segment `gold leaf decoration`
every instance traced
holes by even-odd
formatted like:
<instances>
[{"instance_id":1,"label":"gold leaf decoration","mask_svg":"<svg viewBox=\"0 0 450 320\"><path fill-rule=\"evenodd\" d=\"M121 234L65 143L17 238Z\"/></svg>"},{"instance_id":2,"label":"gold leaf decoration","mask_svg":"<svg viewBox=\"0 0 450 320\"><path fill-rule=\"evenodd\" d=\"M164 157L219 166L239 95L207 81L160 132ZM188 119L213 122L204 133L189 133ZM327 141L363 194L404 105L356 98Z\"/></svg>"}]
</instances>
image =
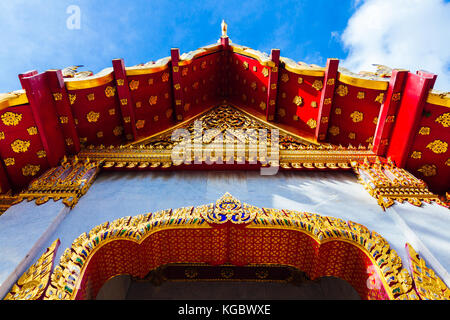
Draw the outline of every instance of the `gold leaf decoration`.
<instances>
[{"instance_id":1,"label":"gold leaf decoration","mask_svg":"<svg viewBox=\"0 0 450 320\"><path fill-rule=\"evenodd\" d=\"M348 136L350 140L351 138L352 140L356 138L356 134L354 132L350 132Z\"/></svg>"},{"instance_id":2,"label":"gold leaf decoration","mask_svg":"<svg viewBox=\"0 0 450 320\"><path fill-rule=\"evenodd\" d=\"M34 176L39 172L40 168L40 166L38 165L34 165L28 164L22 168L22 174L25 176Z\"/></svg>"},{"instance_id":3,"label":"gold leaf decoration","mask_svg":"<svg viewBox=\"0 0 450 320\"><path fill-rule=\"evenodd\" d=\"M71 105L74 104L74 103L76 99L76 94L69 94L69 100Z\"/></svg>"},{"instance_id":4,"label":"gold leaf decoration","mask_svg":"<svg viewBox=\"0 0 450 320\"><path fill-rule=\"evenodd\" d=\"M5 138L5 133L4 132L0 132L0 140L6 139Z\"/></svg>"},{"instance_id":5,"label":"gold leaf decoration","mask_svg":"<svg viewBox=\"0 0 450 320\"><path fill-rule=\"evenodd\" d=\"M440 140L434 140L434 141L429 143L426 147L432 150L433 152L438 154L447 152L448 147L448 143L445 142Z\"/></svg>"},{"instance_id":6,"label":"gold leaf decoration","mask_svg":"<svg viewBox=\"0 0 450 320\"><path fill-rule=\"evenodd\" d=\"M31 142L18 139L11 143L11 147L13 151L17 153L26 152L28 149L30 145L30 143Z\"/></svg>"},{"instance_id":7,"label":"gold leaf decoration","mask_svg":"<svg viewBox=\"0 0 450 320\"><path fill-rule=\"evenodd\" d=\"M333 78L331 78L327 80L327 85L334 85L335 83L335 79Z\"/></svg>"},{"instance_id":8,"label":"gold leaf decoration","mask_svg":"<svg viewBox=\"0 0 450 320\"><path fill-rule=\"evenodd\" d=\"M100 113L98 112L90 111L86 116L86 117L89 123L90 122L97 122L100 116Z\"/></svg>"},{"instance_id":9,"label":"gold leaf decoration","mask_svg":"<svg viewBox=\"0 0 450 320\"><path fill-rule=\"evenodd\" d=\"M149 104L151 105L155 105L157 102L157 98L159 97L155 96L151 96L149 99Z\"/></svg>"},{"instance_id":10,"label":"gold leaf decoration","mask_svg":"<svg viewBox=\"0 0 450 320\"><path fill-rule=\"evenodd\" d=\"M311 119L308 120L307 123L308 126L313 129L317 127L317 121L311 118Z\"/></svg>"},{"instance_id":11,"label":"gold leaf decoration","mask_svg":"<svg viewBox=\"0 0 450 320\"><path fill-rule=\"evenodd\" d=\"M44 158L46 157L46 153L45 150L40 150L36 152L36 153L39 159L40 158Z\"/></svg>"},{"instance_id":12,"label":"gold leaf decoration","mask_svg":"<svg viewBox=\"0 0 450 320\"><path fill-rule=\"evenodd\" d=\"M421 127L419 131L419 134L422 135L429 135L430 133L430 127Z\"/></svg>"},{"instance_id":13,"label":"gold leaf decoration","mask_svg":"<svg viewBox=\"0 0 450 320\"><path fill-rule=\"evenodd\" d=\"M401 97L401 93L399 92L392 95L392 101L399 101Z\"/></svg>"},{"instance_id":14,"label":"gold leaf decoration","mask_svg":"<svg viewBox=\"0 0 450 320\"><path fill-rule=\"evenodd\" d=\"M65 124L68 123L68 117L66 116L60 116L60 122L61 124Z\"/></svg>"},{"instance_id":15,"label":"gold leaf decoration","mask_svg":"<svg viewBox=\"0 0 450 320\"><path fill-rule=\"evenodd\" d=\"M317 102L316 101L312 101L311 103L311 107L313 108L317 108Z\"/></svg>"},{"instance_id":16,"label":"gold leaf decoration","mask_svg":"<svg viewBox=\"0 0 450 320\"><path fill-rule=\"evenodd\" d=\"M357 93L357 98L360 99L364 99L365 97L365 93L361 91Z\"/></svg>"},{"instance_id":17,"label":"gold leaf decoration","mask_svg":"<svg viewBox=\"0 0 450 320\"><path fill-rule=\"evenodd\" d=\"M262 110L265 110L266 108L266 103L265 102L261 102L260 105L259 105Z\"/></svg>"},{"instance_id":18,"label":"gold leaf decoration","mask_svg":"<svg viewBox=\"0 0 450 320\"><path fill-rule=\"evenodd\" d=\"M303 101L303 99L299 96L295 96L293 100L293 103L298 106L302 105Z\"/></svg>"},{"instance_id":19,"label":"gold leaf decoration","mask_svg":"<svg viewBox=\"0 0 450 320\"><path fill-rule=\"evenodd\" d=\"M15 159L11 157L9 158L4 159L4 161L6 166L10 166L15 164Z\"/></svg>"},{"instance_id":20,"label":"gold leaf decoration","mask_svg":"<svg viewBox=\"0 0 450 320\"><path fill-rule=\"evenodd\" d=\"M319 91L323 88L323 84L321 80L315 80L313 84L312 83L312 87L316 89L318 91Z\"/></svg>"},{"instance_id":21,"label":"gold leaf decoration","mask_svg":"<svg viewBox=\"0 0 450 320\"><path fill-rule=\"evenodd\" d=\"M22 114L19 114L11 112L5 112L1 117L2 120L5 125L10 126L16 126L22 119Z\"/></svg>"},{"instance_id":22,"label":"gold leaf decoration","mask_svg":"<svg viewBox=\"0 0 450 320\"><path fill-rule=\"evenodd\" d=\"M337 107L336 109L335 107L335 113L336 115L340 115L342 112L341 108Z\"/></svg>"},{"instance_id":23,"label":"gold leaf decoration","mask_svg":"<svg viewBox=\"0 0 450 320\"><path fill-rule=\"evenodd\" d=\"M287 82L289 79L289 75L287 73L283 73L281 77L281 79L283 82Z\"/></svg>"},{"instance_id":24,"label":"gold leaf decoration","mask_svg":"<svg viewBox=\"0 0 450 320\"><path fill-rule=\"evenodd\" d=\"M427 177L434 176L437 174L437 169L436 165L432 164L433 165L427 164L426 164L417 170L420 172L425 176Z\"/></svg>"},{"instance_id":25,"label":"gold leaf decoration","mask_svg":"<svg viewBox=\"0 0 450 320\"><path fill-rule=\"evenodd\" d=\"M262 72L263 76L266 77L269 75L269 72L267 68L263 68L261 72Z\"/></svg>"},{"instance_id":26,"label":"gold leaf decoration","mask_svg":"<svg viewBox=\"0 0 450 320\"><path fill-rule=\"evenodd\" d=\"M375 102L380 102L378 103L382 104L384 100L384 95L385 95L384 93L380 93L375 99Z\"/></svg>"},{"instance_id":27,"label":"gold leaf decoration","mask_svg":"<svg viewBox=\"0 0 450 320\"><path fill-rule=\"evenodd\" d=\"M419 151L413 151L410 157L413 159L421 159L422 153Z\"/></svg>"},{"instance_id":28,"label":"gold leaf decoration","mask_svg":"<svg viewBox=\"0 0 450 320\"><path fill-rule=\"evenodd\" d=\"M113 108L108 110L109 115L115 115L115 109Z\"/></svg>"},{"instance_id":29,"label":"gold leaf decoration","mask_svg":"<svg viewBox=\"0 0 450 320\"><path fill-rule=\"evenodd\" d=\"M125 97L124 99L121 99L120 101L122 106L123 104L123 106L127 105L128 101Z\"/></svg>"},{"instance_id":30,"label":"gold leaf decoration","mask_svg":"<svg viewBox=\"0 0 450 320\"><path fill-rule=\"evenodd\" d=\"M121 126L117 126L113 129L113 133L116 137L117 136L121 135L123 131L123 127Z\"/></svg>"},{"instance_id":31,"label":"gold leaf decoration","mask_svg":"<svg viewBox=\"0 0 450 320\"><path fill-rule=\"evenodd\" d=\"M445 127L449 127L450 125L450 113L445 113L441 115L435 120L438 124L439 123Z\"/></svg>"},{"instance_id":32,"label":"gold leaf decoration","mask_svg":"<svg viewBox=\"0 0 450 320\"><path fill-rule=\"evenodd\" d=\"M324 105L325 105L331 104L331 98L328 98L324 99Z\"/></svg>"},{"instance_id":33,"label":"gold leaf decoration","mask_svg":"<svg viewBox=\"0 0 450 320\"><path fill-rule=\"evenodd\" d=\"M142 129L145 125L145 120L138 120L136 123L136 128L138 129Z\"/></svg>"},{"instance_id":34,"label":"gold leaf decoration","mask_svg":"<svg viewBox=\"0 0 450 320\"><path fill-rule=\"evenodd\" d=\"M101 131L97 132L96 136L99 138L102 138L103 137L103 133L104 132Z\"/></svg>"},{"instance_id":35,"label":"gold leaf decoration","mask_svg":"<svg viewBox=\"0 0 450 320\"><path fill-rule=\"evenodd\" d=\"M340 131L339 127L335 126L333 126L329 128L329 133L333 135L334 136L338 135L340 132Z\"/></svg>"},{"instance_id":36,"label":"gold leaf decoration","mask_svg":"<svg viewBox=\"0 0 450 320\"><path fill-rule=\"evenodd\" d=\"M162 81L165 82L167 82L169 79L169 73L165 72L167 73L163 73L162 77Z\"/></svg>"},{"instance_id":37,"label":"gold leaf decoration","mask_svg":"<svg viewBox=\"0 0 450 320\"><path fill-rule=\"evenodd\" d=\"M58 93L53 93L53 97L55 101L61 101L62 99L62 93L56 92Z\"/></svg>"},{"instance_id":38,"label":"gold leaf decoration","mask_svg":"<svg viewBox=\"0 0 450 320\"><path fill-rule=\"evenodd\" d=\"M117 83L118 86L123 86L124 84L124 79L117 79L116 83Z\"/></svg>"},{"instance_id":39,"label":"gold leaf decoration","mask_svg":"<svg viewBox=\"0 0 450 320\"><path fill-rule=\"evenodd\" d=\"M356 122L361 122L363 119L363 113L358 111L353 111L355 112L352 112L350 116L353 122L358 123Z\"/></svg>"},{"instance_id":40,"label":"gold leaf decoration","mask_svg":"<svg viewBox=\"0 0 450 320\"><path fill-rule=\"evenodd\" d=\"M37 127L33 126L28 128L27 127L27 131L29 135L36 135L38 132Z\"/></svg>"},{"instance_id":41,"label":"gold leaf decoration","mask_svg":"<svg viewBox=\"0 0 450 320\"><path fill-rule=\"evenodd\" d=\"M139 81L137 80L132 80L129 84L130 91L131 90L137 90L139 86Z\"/></svg>"},{"instance_id":42,"label":"gold leaf decoration","mask_svg":"<svg viewBox=\"0 0 450 320\"><path fill-rule=\"evenodd\" d=\"M348 87L344 85L339 85L336 90L336 93L342 97L347 95L348 93Z\"/></svg>"},{"instance_id":43,"label":"gold leaf decoration","mask_svg":"<svg viewBox=\"0 0 450 320\"><path fill-rule=\"evenodd\" d=\"M94 93L89 93L91 94L87 94L86 96L89 101L91 101L95 100L95 96Z\"/></svg>"}]
</instances>

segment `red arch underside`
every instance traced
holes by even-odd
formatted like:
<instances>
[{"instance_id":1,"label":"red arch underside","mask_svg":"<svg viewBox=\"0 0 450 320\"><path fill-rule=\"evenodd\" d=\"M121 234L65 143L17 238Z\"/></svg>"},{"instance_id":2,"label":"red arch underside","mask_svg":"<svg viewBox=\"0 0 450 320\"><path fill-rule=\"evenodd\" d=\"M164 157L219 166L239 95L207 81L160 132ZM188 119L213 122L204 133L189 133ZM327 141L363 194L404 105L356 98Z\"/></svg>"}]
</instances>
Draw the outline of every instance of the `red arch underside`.
<instances>
[{"instance_id":1,"label":"red arch underside","mask_svg":"<svg viewBox=\"0 0 450 320\"><path fill-rule=\"evenodd\" d=\"M372 262L361 249L351 243L335 240L324 243L320 245L312 237L299 231L267 228L245 228L232 226L225 228L194 228L161 230L148 236L141 244L125 239L114 240L103 245L90 258L81 279L80 286L75 299L90 299L95 298L103 284L115 275L126 274L142 278L151 270L159 266L171 263L208 263L214 265L229 263L236 265L259 264L273 264L293 266L306 273L312 280L324 276L333 276L338 277L350 283L363 299L388 299L388 296L377 274L371 271ZM377 283L381 285L368 285L368 283Z\"/></svg>"}]
</instances>

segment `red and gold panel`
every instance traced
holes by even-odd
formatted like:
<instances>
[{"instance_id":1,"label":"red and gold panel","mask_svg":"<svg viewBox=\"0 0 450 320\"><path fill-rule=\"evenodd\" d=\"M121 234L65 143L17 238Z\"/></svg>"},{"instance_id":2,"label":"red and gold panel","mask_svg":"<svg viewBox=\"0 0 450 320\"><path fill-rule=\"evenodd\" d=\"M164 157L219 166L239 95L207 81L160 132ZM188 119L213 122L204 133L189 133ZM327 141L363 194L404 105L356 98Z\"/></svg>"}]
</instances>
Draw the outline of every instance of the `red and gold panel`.
<instances>
[{"instance_id":1,"label":"red and gold panel","mask_svg":"<svg viewBox=\"0 0 450 320\"><path fill-rule=\"evenodd\" d=\"M183 119L188 119L202 112L206 109L217 103L221 94L220 90L221 76L220 68L224 59L220 52L202 56L189 61L180 61L179 66L179 72L181 76L181 84L174 83L174 90L182 90L183 102L182 111Z\"/></svg>"},{"instance_id":2,"label":"red and gold panel","mask_svg":"<svg viewBox=\"0 0 450 320\"><path fill-rule=\"evenodd\" d=\"M315 76L298 74L289 71L285 69L280 70L278 85L279 85L277 103L277 118L278 122L291 126L299 130L304 132L309 136L314 136L315 130L317 126L318 112L323 84L323 77L319 77Z\"/></svg>"},{"instance_id":3,"label":"red and gold panel","mask_svg":"<svg viewBox=\"0 0 450 320\"><path fill-rule=\"evenodd\" d=\"M118 128L123 128L123 121L121 118L121 112L116 90L116 82L112 80L99 86L74 90L68 90L69 98L75 123L80 140L80 144L85 146L92 145L98 145L102 144L106 146L120 144L123 140L123 130L118 134ZM65 142L70 144L70 141Z\"/></svg>"},{"instance_id":4,"label":"red and gold panel","mask_svg":"<svg viewBox=\"0 0 450 320\"><path fill-rule=\"evenodd\" d=\"M35 178L45 171L49 166L45 152L42 143L30 106L26 105L14 106L0 111L0 155L9 178L14 188L19 189L26 185Z\"/></svg>"},{"instance_id":5,"label":"red and gold panel","mask_svg":"<svg viewBox=\"0 0 450 320\"><path fill-rule=\"evenodd\" d=\"M229 64L229 87L228 96L231 102L237 105L251 108L252 110L265 117L267 109L267 103L269 76L270 71L268 66L263 65L257 60L237 53L233 53L229 55L227 63Z\"/></svg>"},{"instance_id":6,"label":"red and gold panel","mask_svg":"<svg viewBox=\"0 0 450 320\"><path fill-rule=\"evenodd\" d=\"M378 120L381 105L384 100L385 90L378 90L354 86L338 81L335 87L335 93L331 110L327 136L327 140L333 144L346 146L351 145L356 146L361 145L366 146L373 143L374 136ZM386 121L394 122L396 118L390 117Z\"/></svg>"},{"instance_id":7,"label":"red and gold panel","mask_svg":"<svg viewBox=\"0 0 450 320\"><path fill-rule=\"evenodd\" d=\"M142 75L128 76L128 81L136 123L135 122L138 138L142 138L163 130L167 129L175 123L173 119L172 97L170 75L170 70L167 66L165 69L157 72Z\"/></svg>"},{"instance_id":8,"label":"red and gold panel","mask_svg":"<svg viewBox=\"0 0 450 320\"><path fill-rule=\"evenodd\" d=\"M406 169L418 177L422 179L429 185L430 189L434 192L443 194L450 189L450 109L446 106L438 105L427 102L424 107L420 121L418 125L406 164Z\"/></svg>"}]
</instances>

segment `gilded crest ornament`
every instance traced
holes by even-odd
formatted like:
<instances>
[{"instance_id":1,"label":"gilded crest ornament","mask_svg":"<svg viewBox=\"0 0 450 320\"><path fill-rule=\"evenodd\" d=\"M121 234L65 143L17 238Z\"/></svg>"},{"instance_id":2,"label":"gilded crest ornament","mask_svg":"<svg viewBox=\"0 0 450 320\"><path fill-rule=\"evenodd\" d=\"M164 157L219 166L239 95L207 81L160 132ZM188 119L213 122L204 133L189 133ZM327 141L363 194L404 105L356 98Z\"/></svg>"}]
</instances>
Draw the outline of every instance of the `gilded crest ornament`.
<instances>
[{"instance_id":1,"label":"gilded crest ornament","mask_svg":"<svg viewBox=\"0 0 450 320\"><path fill-rule=\"evenodd\" d=\"M149 99L149 104L151 105L155 105L157 102L157 98L159 97L155 96L151 96Z\"/></svg>"},{"instance_id":2,"label":"gilded crest ornament","mask_svg":"<svg viewBox=\"0 0 450 320\"><path fill-rule=\"evenodd\" d=\"M437 174L437 169L436 165L432 164L426 164L417 170L420 172L425 176L427 177L434 176Z\"/></svg>"},{"instance_id":3,"label":"gilded crest ornament","mask_svg":"<svg viewBox=\"0 0 450 320\"><path fill-rule=\"evenodd\" d=\"M384 93L380 93L375 99L375 102L377 102L381 104L384 102L384 98L385 94Z\"/></svg>"},{"instance_id":4,"label":"gilded crest ornament","mask_svg":"<svg viewBox=\"0 0 450 320\"><path fill-rule=\"evenodd\" d=\"M430 127L421 127L419 131L419 134L422 135L429 135L430 133Z\"/></svg>"},{"instance_id":5,"label":"gilded crest ornament","mask_svg":"<svg viewBox=\"0 0 450 320\"><path fill-rule=\"evenodd\" d=\"M58 93L53 93L54 100L57 101L61 101L62 99L62 93L56 92Z\"/></svg>"},{"instance_id":6,"label":"gilded crest ornament","mask_svg":"<svg viewBox=\"0 0 450 320\"><path fill-rule=\"evenodd\" d=\"M263 68L261 72L262 72L263 76L266 77L269 75L269 72L267 68Z\"/></svg>"},{"instance_id":7,"label":"gilded crest ornament","mask_svg":"<svg viewBox=\"0 0 450 320\"><path fill-rule=\"evenodd\" d=\"M448 147L448 143L440 140L434 140L434 141L429 143L426 147L427 148L431 149L433 152L438 154L447 152Z\"/></svg>"},{"instance_id":8,"label":"gilded crest ornament","mask_svg":"<svg viewBox=\"0 0 450 320\"><path fill-rule=\"evenodd\" d=\"M22 119L22 114L19 114L11 112L5 112L1 117L3 123L8 126L16 126Z\"/></svg>"},{"instance_id":9,"label":"gilded crest ornament","mask_svg":"<svg viewBox=\"0 0 450 320\"><path fill-rule=\"evenodd\" d=\"M312 85L312 87L316 89L318 91L319 91L323 88L323 84L321 80L315 80Z\"/></svg>"},{"instance_id":10,"label":"gilded crest ornament","mask_svg":"<svg viewBox=\"0 0 450 320\"><path fill-rule=\"evenodd\" d=\"M333 126L329 128L329 133L333 135L334 136L338 135L340 132L340 131L339 127L335 126Z\"/></svg>"},{"instance_id":11,"label":"gilded crest ornament","mask_svg":"<svg viewBox=\"0 0 450 320\"><path fill-rule=\"evenodd\" d=\"M299 96L295 96L293 100L293 103L298 106L302 105L303 101L303 99Z\"/></svg>"},{"instance_id":12,"label":"gilded crest ornament","mask_svg":"<svg viewBox=\"0 0 450 320\"><path fill-rule=\"evenodd\" d=\"M132 80L129 84L130 91L131 90L137 90L139 86L139 81L137 80Z\"/></svg>"},{"instance_id":13,"label":"gilded crest ornament","mask_svg":"<svg viewBox=\"0 0 450 320\"><path fill-rule=\"evenodd\" d=\"M27 131L29 135L36 135L38 133L37 128L38 127L33 126L28 128L27 127Z\"/></svg>"},{"instance_id":14,"label":"gilded crest ornament","mask_svg":"<svg viewBox=\"0 0 450 320\"><path fill-rule=\"evenodd\" d=\"M90 111L86 116L86 117L89 123L90 122L97 122L100 116L100 113L98 112Z\"/></svg>"},{"instance_id":15,"label":"gilded crest ornament","mask_svg":"<svg viewBox=\"0 0 450 320\"><path fill-rule=\"evenodd\" d=\"M34 165L28 164L22 168L22 174L25 176L34 176L39 172L40 168L40 166L38 165Z\"/></svg>"},{"instance_id":16,"label":"gilded crest ornament","mask_svg":"<svg viewBox=\"0 0 450 320\"><path fill-rule=\"evenodd\" d=\"M108 97L109 98L114 96L116 92L116 88L112 86L109 86L105 88L105 93L106 97Z\"/></svg>"},{"instance_id":17,"label":"gilded crest ornament","mask_svg":"<svg viewBox=\"0 0 450 320\"><path fill-rule=\"evenodd\" d=\"M15 159L11 157L12 158L8 158L4 159L5 164L6 166L10 166L15 164Z\"/></svg>"},{"instance_id":18,"label":"gilded crest ornament","mask_svg":"<svg viewBox=\"0 0 450 320\"><path fill-rule=\"evenodd\" d=\"M26 141L18 139L11 143L11 147L13 151L17 153L26 152L28 149L30 145L30 141Z\"/></svg>"},{"instance_id":19,"label":"gilded crest ornament","mask_svg":"<svg viewBox=\"0 0 450 320\"><path fill-rule=\"evenodd\" d=\"M138 120L136 123L136 128L138 129L142 129L145 125L145 120Z\"/></svg>"},{"instance_id":20,"label":"gilded crest ornament","mask_svg":"<svg viewBox=\"0 0 450 320\"><path fill-rule=\"evenodd\" d=\"M413 159L420 159L422 155L423 154L419 151L413 151L410 157Z\"/></svg>"},{"instance_id":21,"label":"gilded crest ornament","mask_svg":"<svg viewBox=\"0 0 450 320\"><path fill-rule=\"evenodd\" d=\"M71 105L73 105L76 99L76 94L69 94L69 100Z\"/></svg>"},{"instance_id":22,"label":"gilded crest ornament","mask_svg":"<svg viewBox=\"0 0 450 320\"><path fill-rule=\"evenodd\" d=\"M436 120L435 121L445 127L449 127L450 125L450 113L446 112L448 113L445 113L436 118Z\"/></svg>"},{"instance_id":23,"label":"gilded crest ornament","mask_svg":"<svg viewBox=\"0 0 450 320\"><path fill-rule=\"evenodd\" d=\"M306 124L311 128L313 129L317 127L317 123L316 120L311 118L311 119L308 120Z\"/></svg>"},{"instance_id":24,"label":"gilded crest ornament","mask_svg":"<svg viewBox=\"0 0 450 320\"><path fill-rule=\"evenodd\" d=\"M358 123L356 122L361 122L363 119L363 113L358 111L353 111L355 112L352 112L350 116L353 122Z\"/></svg>"},{"instance_id":25,"label":"gilded crest ornament","mask_svg":"<svg viewBox=\"0 0 450 320\"><path fill-rule=\"evenodd\" d=\"M348 87L344 85L339 85L336 90L336 93L342 97L347 95L348 93Z\"/></svg>"}]
</instances>

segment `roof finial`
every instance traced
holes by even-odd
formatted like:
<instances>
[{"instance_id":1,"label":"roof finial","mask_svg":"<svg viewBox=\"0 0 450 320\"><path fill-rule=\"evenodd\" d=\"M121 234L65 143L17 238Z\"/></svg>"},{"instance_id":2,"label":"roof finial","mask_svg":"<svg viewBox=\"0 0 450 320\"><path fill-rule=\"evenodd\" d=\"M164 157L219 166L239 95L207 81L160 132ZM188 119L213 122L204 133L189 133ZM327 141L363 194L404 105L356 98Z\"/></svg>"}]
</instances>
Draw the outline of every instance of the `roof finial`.
<instances>
[{"instance_id":1,"label":"roof finial","mask_svg":"<svg viewBox=\"0 0 450 320\"><path fill-rule=\"evenodd\" d=\"M226 38L228 37L227 34L227 25L223 19L221 24L222 32L222 38Z\"/></svg>"}]
</instances>

